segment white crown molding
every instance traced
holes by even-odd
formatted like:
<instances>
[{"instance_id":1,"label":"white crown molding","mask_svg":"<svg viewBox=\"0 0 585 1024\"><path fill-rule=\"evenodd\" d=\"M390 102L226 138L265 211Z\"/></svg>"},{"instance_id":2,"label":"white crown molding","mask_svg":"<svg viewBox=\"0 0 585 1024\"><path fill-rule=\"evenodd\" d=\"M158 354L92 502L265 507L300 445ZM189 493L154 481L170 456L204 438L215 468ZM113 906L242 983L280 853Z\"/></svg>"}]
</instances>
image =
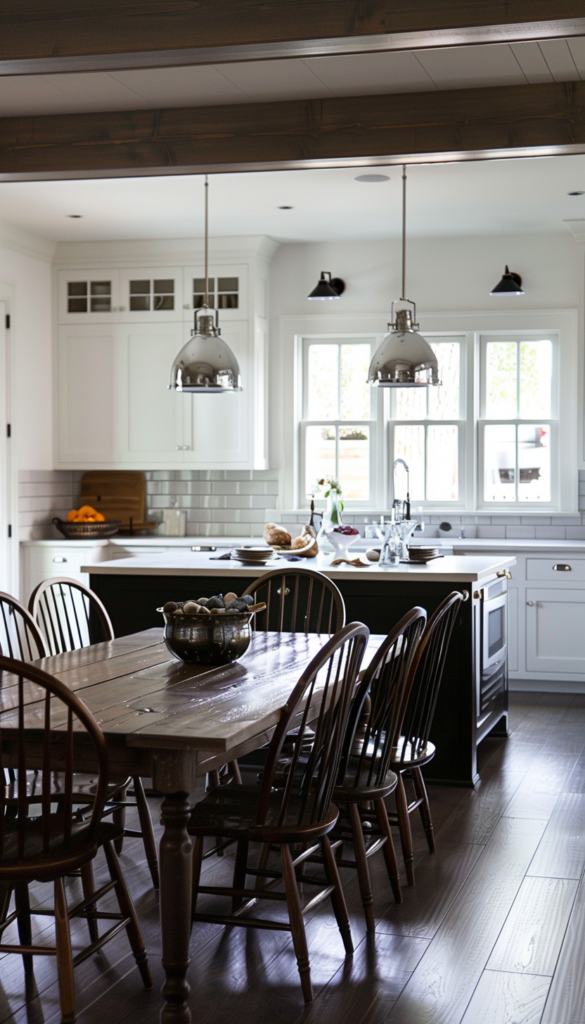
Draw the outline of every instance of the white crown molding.
<instances>
[{"instance_id":1,"label":"white crown molding","mask_svg":"<svg viewBox=\"0 0 585 1024\"><path fill-rule=\"evenodd\" d=\"M575 241L581 248L585 248L585 219L572 219L570 220L565 220L563 223L567 225L572 233Z\"/></svg>"},{"instance_id":2,"label":"white crown molding","mask_svg":"<svg viewBox=\"0 0 585 1024\"><path fill-rule=\"evenodd\" d=\"M127 266L129 262L136 266L157 264L165 266L203 262L204 252L204 238L180 239L168 239L67 242L57 243L53 260L55 266L63 268L82 263L84 267L111 266ZM270 261L280 245L279 241L260 235L210 238L210 259L217 263L232 263L236 260L247 260L259 258Z\"/></svg>"},{"instance_id":3,"label":"white crown molding","mask_svg":"<svg viewBox=\"0 0 585 1024\"><path fill-rule=\"evenodd\" d=\"M53 259L56 246L54 241L38 236L19 227L0 221L0 248L10 249L23 255L49 262Z\"/></svg>"}]
</instances>

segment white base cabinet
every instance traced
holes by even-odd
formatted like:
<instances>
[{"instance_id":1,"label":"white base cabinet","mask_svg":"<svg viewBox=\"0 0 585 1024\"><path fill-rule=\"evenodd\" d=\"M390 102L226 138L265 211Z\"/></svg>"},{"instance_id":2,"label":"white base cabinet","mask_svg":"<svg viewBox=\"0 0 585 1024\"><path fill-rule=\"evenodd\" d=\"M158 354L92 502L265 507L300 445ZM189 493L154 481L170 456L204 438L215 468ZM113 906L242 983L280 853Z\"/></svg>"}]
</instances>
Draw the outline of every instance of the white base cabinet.
<instances>
[{"instance_id":1,"label":"white base cabinet","mask_svg":"<svg viewBox=\"0 0 585 1024\"><path fill-rule=\"evenodd\" d=\"M539 589L527 588L526 593L526 669L530 671L566 675L581 674L585 681L585 589Z\"/></svg>"}]
</instances>

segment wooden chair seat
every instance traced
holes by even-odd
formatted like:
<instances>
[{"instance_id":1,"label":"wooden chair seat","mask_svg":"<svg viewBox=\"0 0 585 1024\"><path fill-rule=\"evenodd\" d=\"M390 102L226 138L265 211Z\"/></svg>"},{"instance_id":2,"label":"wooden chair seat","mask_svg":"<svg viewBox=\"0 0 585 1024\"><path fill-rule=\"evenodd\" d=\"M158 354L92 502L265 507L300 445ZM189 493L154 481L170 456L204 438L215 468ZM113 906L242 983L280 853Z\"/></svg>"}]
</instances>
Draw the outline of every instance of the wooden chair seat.
<instances>
[{"instance_id":1,"label":"wooden chair seat","mask_svg":"<svg viewBox=\"0 0 585 1024\"><path fill-rule=\"evenodd\" d=\"M113 824L101 821L91 836L89 822L72 823L71 838L65 846L63 839L65 815L57 813L51 815L49 827L45 827L41 817L29 819L23 845L20 852L17 819L6 815L4 819L4 842L0 857L0 881L17 879L20 867L26 861L23 872L29 880L50 881L64 874L77 870L95 857L99 848L107 842L116 842L122 830Z\"/></svg>"},{"instance_id":2,"label":"wooden chair seat","mask_svg":"<svg viewBox=\"0 0 585 1024\"><path fill-rule=\"evenodd\" d=\"M336 787L334 794L334 800L345 800L360 803L370 800L383 799L392 794L398 784L398 777L395 772L388 770L385 776L374 785L370 781L370 776L368 768L362 768L357 778L355 769L351 767L341 784Z\"/></svg>"},{"instance_id":3,"label":"wooden chair seat","mask_svg":"<svg viewBox=\"0 0 585 1024\"><path fill-rule=\"evenodd\" d=\"M421 767L431 761L435 755L436 751L436 747L429 739L419 748L415 751L412 745L406 741L404 737L401 737L397 746L396 753L392 758L391 765L395 771L404 771L414 767Z\"/></svg>"},{"instance_id":4,"label":"wooden chair seat","mask_svg":"<svg viewBox=\"0 0 585 1024\"><path fill-rule=\"evenodd\" d=\"M227 787L221 786L210 792L193 810L188 827L190 835L211 835L236 838L245 832L250 841L263 843L298 842L300 834L307 841L313 841L328 833L336 822L339 812L333 804L319 822L313 822L311 801L303 808L300 798L292 796L289 801L284 821L278 825L282 804L282 793L277 791L272 795L263 825L257 825L259 801L259 786L233 784Z\"/></svg>"}]
</instances>

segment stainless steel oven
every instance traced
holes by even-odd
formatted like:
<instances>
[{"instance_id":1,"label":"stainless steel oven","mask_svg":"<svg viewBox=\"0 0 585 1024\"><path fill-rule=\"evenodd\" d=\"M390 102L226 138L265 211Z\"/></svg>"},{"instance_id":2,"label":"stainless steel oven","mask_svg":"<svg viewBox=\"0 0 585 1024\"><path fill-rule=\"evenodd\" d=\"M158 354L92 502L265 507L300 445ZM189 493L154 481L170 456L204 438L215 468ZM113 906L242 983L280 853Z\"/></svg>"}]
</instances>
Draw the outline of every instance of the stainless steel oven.
<instances>
[{"instance_id":1,"label":"stainless steel oven","mask_svg":"<svg viewBox=\"0 0 585 1024\"><path fill-rule=\"evenodd\" d=\"M485 720L502 700L507 690L507 585L508 573L503 573L481 589L481 637L480 641L481 663L479 678L478 707L478 722Z\"/></svg>"}]
</instances>

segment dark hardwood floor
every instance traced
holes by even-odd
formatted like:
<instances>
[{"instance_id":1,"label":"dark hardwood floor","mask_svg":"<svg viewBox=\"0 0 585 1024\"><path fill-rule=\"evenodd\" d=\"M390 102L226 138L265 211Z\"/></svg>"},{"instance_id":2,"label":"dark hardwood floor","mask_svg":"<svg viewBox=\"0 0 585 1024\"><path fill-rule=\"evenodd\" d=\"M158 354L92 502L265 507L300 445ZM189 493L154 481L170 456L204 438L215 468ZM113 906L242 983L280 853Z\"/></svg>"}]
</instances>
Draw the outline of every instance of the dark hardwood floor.
<instances>
[{"instance_id":1,"label":"dark hardwood floor","mask_svg":"<svg viewBox=\"0 0 585 1024\"><path fill-rule=\"evenodd\" d=\"M476 790L430 787L438 853L428 855L420 822L413 817L417 887L404 889L404 904L395 906L380 855L371 859L377 929L375 936L366 935L356 877L349 871L344 876L355 946L354 957L346 960L330 905L324 904L306 919L315 997L313 1005L304 1008L291 941L286 933L198 925L192 934L191 1003L194 1024L255 1024L276 1019L281 1024L583 1024L585 1017L585 714L585 696L512 694L510 739L489 738L480 746L481 784ZM161 976L157 902L139 840L127 840L122 859L148 946L155 982L155 991L145 994L124 936L120 936L75 971L79 1024L155 1024L159 1016ZM27 991L20 957L2 957L0 965L0 1024L59 1024L59 1009L55 964L52 958L36 958L34 977ZM205 861L205 875L216 882L230 873L234 861L229 855ZM52 939L52 920L36 918L36 939ZM50 887L39 886L33 891L36 904L50 899ZM72 936L86 940L84 922L76 921ZM77 897L78 879L68 881L72 901ZM152 800L153 816L158 820L157 800Z\"/></svg>"}]
</instances>

